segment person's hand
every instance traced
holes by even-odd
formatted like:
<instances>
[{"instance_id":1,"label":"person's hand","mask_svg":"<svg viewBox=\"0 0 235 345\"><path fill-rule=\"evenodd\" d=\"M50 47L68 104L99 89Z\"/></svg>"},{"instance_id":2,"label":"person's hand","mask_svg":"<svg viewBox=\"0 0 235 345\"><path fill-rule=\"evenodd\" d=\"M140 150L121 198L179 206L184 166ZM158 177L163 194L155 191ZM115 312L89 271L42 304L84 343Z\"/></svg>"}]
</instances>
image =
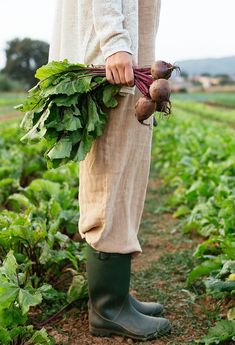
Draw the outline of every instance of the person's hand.
<instances>
[{"instance_id":1,"label":"person's hand","mask_svg":"<svg viewBox=\"0 0 235 345\"><path fill-rule=\"evenodd\" d=\"M106 72L106 77L110 84L120 84L130 86L134 86L134 80L133 63L133 59L131 54L123 51L121 51L109 56L106 60L106 66L105 64Z\"/></svg>"}]
</instances>

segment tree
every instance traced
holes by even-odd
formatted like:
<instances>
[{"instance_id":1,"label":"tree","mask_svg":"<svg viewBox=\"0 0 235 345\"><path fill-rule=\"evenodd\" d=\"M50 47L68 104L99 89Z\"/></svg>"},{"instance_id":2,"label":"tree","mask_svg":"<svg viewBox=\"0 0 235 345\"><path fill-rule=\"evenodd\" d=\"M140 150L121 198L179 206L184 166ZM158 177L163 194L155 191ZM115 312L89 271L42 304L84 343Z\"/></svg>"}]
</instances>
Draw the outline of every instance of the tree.
<instances>
[{"instance_id":1,"label":"tree","mask_svg":"<svg viewBox=\"0 0 235 345\"><path fill-rule=\"evenodd\" d=\"M7 75L12 79L16 80L24 84L26 88L32 87L36 82L34 75L37 68L48 62L48 57L49 47L48 43L38 40L33 40L29 38L20 39L16 38L8 42L5 50L6 54L6 65L2 72Z\"/></svg>"}]
</instances>

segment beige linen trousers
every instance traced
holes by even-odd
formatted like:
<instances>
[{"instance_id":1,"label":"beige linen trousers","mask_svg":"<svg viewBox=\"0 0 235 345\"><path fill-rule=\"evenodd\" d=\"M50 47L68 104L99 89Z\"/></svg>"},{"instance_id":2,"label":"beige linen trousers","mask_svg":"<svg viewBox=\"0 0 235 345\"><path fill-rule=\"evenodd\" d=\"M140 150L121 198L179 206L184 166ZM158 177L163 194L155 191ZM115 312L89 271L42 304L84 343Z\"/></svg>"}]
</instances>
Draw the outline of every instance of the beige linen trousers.
<instances>
[{"instance_id":1,"label":"beige linen trousers","mask_svg":"<svg viewBox=\"0 0 235 345\"><path fill-rule=\"evenodd\" d=\"M142 251L137 237L145 199L149 173L150 164L153 121L152 117L145 122L151 126L145 126L139 123L135 117L134 104L141 95L137 90L135 95L129 94L125 96L119 96L119 106L108 113L108 122L103 135L95 141L90 152L84 161L80 162L80 180L79 195L80 211L79 232L91 246L100 251L122 253L137 253ZM139 1L139 66L151 64L155 58L155 38L158 25L158 9L156 0Z\"/></svg>"},{"instance_id":2,"label":"beige linen trousers","mask_svg":"<svg viewBox=\"0 0 235 345\"><path fill-rule=\"evenodd\" d=\"M144 205L149 174L153 123L152 117L145 121L150 125L146 126L139 123L135 116L135 103L142 94L135 88L122 87L122 94L118 95L119 105L107 113L107 125L102 135L95 140L90 151L83 162L79 162L79 173L80 177L79 190L80 217L78 226L81 236L95 249L103 252L130 253L136 254L142 252L138 239L138 233ZM115 52L121 50L127 51L132 54L135 61L141 66L150 65L155 59L155 41L159 22L160 8L160 0L58 0L54 32L50 47L49 60L60 60L67 58L72 62L83 62L89 64L101 64L105 62L105 58ZM85 8L85 13L77 15L79 7L83 1ZM91 11L88 5L92 6L93 15L89 15ZM84 24L77 20L82 19Z\"/></svg>"}]
</instances>

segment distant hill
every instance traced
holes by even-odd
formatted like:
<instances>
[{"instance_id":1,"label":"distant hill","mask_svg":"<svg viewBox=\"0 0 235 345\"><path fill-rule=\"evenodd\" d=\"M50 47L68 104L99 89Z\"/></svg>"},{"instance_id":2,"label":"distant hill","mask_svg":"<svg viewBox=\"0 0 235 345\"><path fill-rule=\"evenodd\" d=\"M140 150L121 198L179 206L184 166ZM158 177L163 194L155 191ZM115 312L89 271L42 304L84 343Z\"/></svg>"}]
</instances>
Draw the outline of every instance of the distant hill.
<instances>
[{"instance_id":1,"label":"distant hill","mask_svg":"<svg viewBox=\"0 0 235 345\"><path fill-rule=\"evenodd\" d=\"M212 75L221 74L226 74L235 75L235 56L230 56L232 57L216 58L199 59L191 60L185 60L177 62L177 63L181 68L181 70L189 74L190 75L198 75L204 73L208 73Z\"/></svg>"}]
</instances>

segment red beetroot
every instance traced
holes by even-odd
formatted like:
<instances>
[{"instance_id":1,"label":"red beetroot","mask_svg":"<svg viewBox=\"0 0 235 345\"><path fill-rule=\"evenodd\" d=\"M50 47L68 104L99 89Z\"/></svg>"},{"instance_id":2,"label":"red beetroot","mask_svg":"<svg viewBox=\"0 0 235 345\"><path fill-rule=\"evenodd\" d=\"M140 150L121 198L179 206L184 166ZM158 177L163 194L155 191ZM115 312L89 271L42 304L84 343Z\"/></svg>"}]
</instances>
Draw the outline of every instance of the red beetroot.
<instances>
[{"instance_id":1,"label":"red beetroot","mask_svg":"<svg viewBox=\"0 0 235 345\"><path fill-rule=\"evenodd\" d=\"M151 99L147 97L140 97L135 106L135 114L139 122L145 125L148 125L143 122L143 121L147 119L155 112L156 106L156 102Z\"/></svg>"},{"instance_id":2,"label":"red beetroot","mask_svg":"<svg viewBox=\"0 0 235 345\"><path fill-rule=\"evenodd\" d=\"M158 60L153 63L151 67L151 74L154 79L168 79L170 78L173 71L174 70L178 70L179 72L180 68L177 66L175 66L171 64L161 60Z\"/></svg>"},{"instance_id":3,"label":"red beetroot","mask_svg":"<svg viewBox=\"0 0 235 345\"><path fill-rule=\"evenodd\" d=\"M157 102L168 101L170 97L170 93L171 91L169 81L164 79L157 79L159 80L155 80L150 86L149 91L150 96L152 100Z\"/></svg>"}]
</instances>

